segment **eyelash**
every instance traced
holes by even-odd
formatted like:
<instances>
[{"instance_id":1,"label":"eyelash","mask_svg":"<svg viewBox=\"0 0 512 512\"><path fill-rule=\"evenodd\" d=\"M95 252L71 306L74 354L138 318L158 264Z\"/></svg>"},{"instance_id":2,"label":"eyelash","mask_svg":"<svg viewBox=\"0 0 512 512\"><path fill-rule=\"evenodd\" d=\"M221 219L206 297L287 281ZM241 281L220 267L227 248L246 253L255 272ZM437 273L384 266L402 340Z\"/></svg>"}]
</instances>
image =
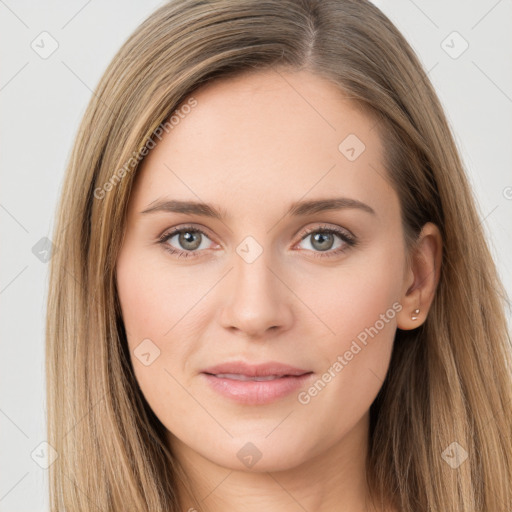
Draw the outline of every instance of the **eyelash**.
<instances>
[{"instance_id":1,"label":"eyelash","mask_svg":"<svg viewBox=\"0 0 512 512\"><path fill-rule=\"evenodd\" d=\"M326 226L314 227L316 228L309 229L302 233L300 241L302 241L308 236L313 233L332 234L338 235L347 246L333 251L313 251L314 257L318 257L322 258L338 256L340 254L357 245L357 239L353 236L339 229L333 228ZM175 228L171 231L165 233L159 238L158 243L162 244L164 249L168 252L179 257L197 257L197 253L201 251L184 251L178 250L166 243L170 239L175 235L187 232L191 232L200 233L209 238L207 234L202 230L193 226L183 226L185 227Z\"/></svg>"}]
</instances>

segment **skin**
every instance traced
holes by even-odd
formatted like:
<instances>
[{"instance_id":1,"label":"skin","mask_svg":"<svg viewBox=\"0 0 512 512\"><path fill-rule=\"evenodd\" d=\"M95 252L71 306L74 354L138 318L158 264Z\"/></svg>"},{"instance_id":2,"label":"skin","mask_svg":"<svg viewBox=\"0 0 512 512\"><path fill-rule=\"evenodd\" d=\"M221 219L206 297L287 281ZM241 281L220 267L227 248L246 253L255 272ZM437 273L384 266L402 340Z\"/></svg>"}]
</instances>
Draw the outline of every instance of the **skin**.
<instances>
[{"instance_id":1,"label":"skin","mask_svg":"<svg viewBox=\"0 0 512 512\"><path fill-rule=\"evenodd\" d=\"M202 510L354 512L385 509L369 507L365 471L370 406L382 386L389 364L396 329L413 329L424 323L438 282L441 259L441 236L435 224L425 224L409 269L407 265L398 196L385 178L382 147L374 122L351 103L334 84L307 72L273 72L253 72L207 84L193 94L198 103L147 155L137 177L128 207L125 236L117 263L117 284L135 375L146 400L168 431L168 444L187 472ZM308 404L301 404L295 392L268 405L243 405L218 394L204 383L200 371L210 365L241 359L253 362L275 360L312 371L316 382L365 329L371 326L396 303L402 306L363 347ZM301 217L285 216L291 202L344 196L361 201L372 207L376 215L354 208L326 211ZM140 213L163 198L214 203L229 215L223 220L175 212ZM157 239L172 228L190 226L204 230L207 236L194 232L202 243L193 256L181 257L168 253ZM326 252L313 238L316 232L301 236L304 229L326 226L349 230L359 242L351 248L335 234L324 245ZM356 134L367 148L352 162L337 147L350 134ZM247 236L252 236L264 252L250 264L235 251ZM147 338L161 351L151 365L143 365L133 351ZM261 460L247 468L236 455L250 441L261 452ZM187 249L176 235L165 244L186 253ZM194 504L181 488L183 511ZM324 255L344 246L346 250L330 258ZM415 322L410 316L416 307L421 310Z\"/></svg>"}]
</instances>

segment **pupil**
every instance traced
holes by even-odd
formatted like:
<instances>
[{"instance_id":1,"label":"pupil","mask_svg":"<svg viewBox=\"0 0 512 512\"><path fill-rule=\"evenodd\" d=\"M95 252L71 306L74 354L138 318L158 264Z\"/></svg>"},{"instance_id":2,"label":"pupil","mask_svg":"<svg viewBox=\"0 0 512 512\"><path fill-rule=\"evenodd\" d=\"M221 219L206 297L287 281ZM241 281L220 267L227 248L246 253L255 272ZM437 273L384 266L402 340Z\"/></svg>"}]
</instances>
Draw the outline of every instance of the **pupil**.
<instances>
[{"instance_id":1,"label":"pupil","mask_svg":"<svg viewBox=\"0 0 512 512\"><path fill-rule=\"evenodd\" d=\"M327 233L317 233L313 238L315 243L320 241L320 247L317 247L321 250L326 250L331 248L332 246L332 235ZM329 238L331 243L326 247L327 246L321 244L326 241L329 241Z\"/></svg>"},{"instance_id":2,"label":"pupil","mask_svg":"<svg viewBox=\"0 0 512 512\"><path fill-rule=\"evenodd\" d=\"M197 235L192 234L192 232L183 232L180 238L180 242L185 248L190 249L196 249L200 244L197 243L199 238ZM189 245L192 244L192 246Z\"/></svg>"}]
</instances>

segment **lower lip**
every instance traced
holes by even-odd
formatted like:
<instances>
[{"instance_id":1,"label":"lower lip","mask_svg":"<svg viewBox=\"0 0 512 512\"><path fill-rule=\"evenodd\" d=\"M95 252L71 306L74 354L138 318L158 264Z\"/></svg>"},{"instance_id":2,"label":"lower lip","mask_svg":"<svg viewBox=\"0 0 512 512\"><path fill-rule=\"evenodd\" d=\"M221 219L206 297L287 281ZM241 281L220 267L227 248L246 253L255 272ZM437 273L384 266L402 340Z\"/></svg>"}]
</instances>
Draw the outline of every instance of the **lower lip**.
<instances>
[{"instance_id":1,"label":"lower lip","mask_svg":"<svg viewBox=\"0 0 512 512\"><path fill-rule=\"evenodd\" d=\"M211 387L220 394L241 403L249 405L261 405L271 403L290 394L304 386L308 380L312 377L312 373L296 376L286 376L272 380L264 381L243 381L225 378L220 378L210 374L202 373Z\"/></svg>"}]
</instances>

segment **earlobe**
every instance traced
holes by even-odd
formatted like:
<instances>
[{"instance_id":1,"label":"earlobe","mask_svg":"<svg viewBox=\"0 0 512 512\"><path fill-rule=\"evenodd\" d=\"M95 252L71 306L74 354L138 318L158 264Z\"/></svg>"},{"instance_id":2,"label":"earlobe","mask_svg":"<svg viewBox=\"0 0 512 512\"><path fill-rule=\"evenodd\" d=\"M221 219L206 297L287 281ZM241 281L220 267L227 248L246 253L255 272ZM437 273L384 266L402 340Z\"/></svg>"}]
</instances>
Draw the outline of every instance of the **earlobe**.
<instances>
[{"instance_id":1,"label":"earlobe","mask_svg":"<svg viewBox=\"0 0 512 512\"><path fill-rule=\"evenodd\" d=\"M413 310L407 309L408 310L403 309L397 317L397 327L403 330L411 330L416 328L423 324L426 319L426 315L421 315L421 308L417 308Z\"/></svg>"}]
</instances>

